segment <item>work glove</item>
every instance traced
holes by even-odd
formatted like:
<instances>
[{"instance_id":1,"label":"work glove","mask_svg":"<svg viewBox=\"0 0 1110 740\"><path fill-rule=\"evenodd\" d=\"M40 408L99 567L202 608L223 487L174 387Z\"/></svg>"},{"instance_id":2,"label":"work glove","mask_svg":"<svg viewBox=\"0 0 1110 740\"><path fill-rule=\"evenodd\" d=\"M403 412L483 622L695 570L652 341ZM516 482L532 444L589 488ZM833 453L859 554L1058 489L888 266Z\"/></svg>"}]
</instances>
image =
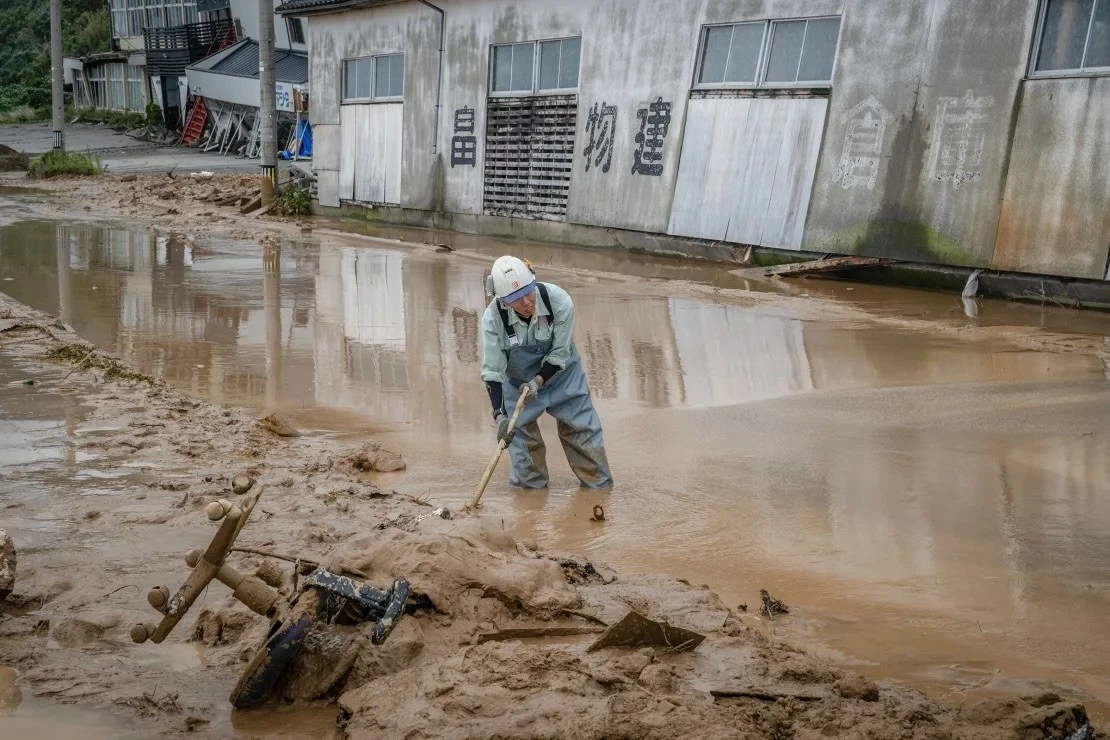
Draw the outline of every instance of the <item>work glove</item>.
<instances>
[{"instance_id":1,"label":"work glove","mask_svg":"<svg viewBox=\"0 0 1110 740\"><path fill-rule=\"evenodd\" d=\"M521 394L531 399L537 398L539 390L542 385L543 381L537 377L521 386Z\"/></svg>"},{"instance_id":2,"label":"work glove","mask_svg":"<svg viewBox=\"0 0 1110 740\"><path fill-rule=\"evenodd\" d=\"M515 430L509 431L509 418L503 414L499 414L496 418L497 436L498 441L504 441L506 447L511 443L515 434Z\"/></svg>"}]
</instances>

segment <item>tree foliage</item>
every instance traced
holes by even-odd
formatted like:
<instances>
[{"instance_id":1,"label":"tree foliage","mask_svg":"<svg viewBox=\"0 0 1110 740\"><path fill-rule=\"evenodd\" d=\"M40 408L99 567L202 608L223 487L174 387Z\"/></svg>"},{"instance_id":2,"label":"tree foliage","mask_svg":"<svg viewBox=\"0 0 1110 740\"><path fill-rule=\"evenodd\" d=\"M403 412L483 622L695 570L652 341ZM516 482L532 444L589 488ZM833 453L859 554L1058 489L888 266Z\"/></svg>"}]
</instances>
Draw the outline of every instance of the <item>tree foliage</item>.
<instances>
[{"instance_id":1,"label":"tree foliage","mask_svg":"<svg viewBox=\"0 0 1110 740\"><path fill-rule=\"evenodd\" d=\"M50 64L49 2L45 0L0 0L0 29L4 29L4 38L0 46L0 112L23 105L37 108L49 105L51 93ZM63 0L62 34L64 56L83 56L111 49L111 37L107 3L102 0Z\"/></svg>"}]
</instances>

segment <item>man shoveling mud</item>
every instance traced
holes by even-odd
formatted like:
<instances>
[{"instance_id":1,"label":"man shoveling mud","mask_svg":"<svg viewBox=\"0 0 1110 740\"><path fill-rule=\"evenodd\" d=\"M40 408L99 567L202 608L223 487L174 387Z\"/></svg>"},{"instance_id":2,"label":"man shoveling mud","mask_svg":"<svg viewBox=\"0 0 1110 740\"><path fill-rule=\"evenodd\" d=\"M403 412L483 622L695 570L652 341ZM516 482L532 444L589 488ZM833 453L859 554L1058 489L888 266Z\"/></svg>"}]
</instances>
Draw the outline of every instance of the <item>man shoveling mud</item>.
<instances>
[{"instance_id":1,"label":"man shoveling mud","mask_svg":"<svg viewBox=\"0 0 1110 740\"><path fill-rule=\"evenodd\" d=\"M587 381L573 337L574 309L570 295L554 284L537 282L534 272L526 262L511 256L498 257L486 282L487 295L494 295L483 316L483 376L491 402L499 440L504 439L509 446L512 463L510 485L535 490L549 485L545 446L537 422L545 411L556 418L559 437L571 467L583 487L595 489L612 487L612 479L606 456L600 419L593 405ZM510 433L506 409L513 410L521 393L527 393L531 399L521 413L515 431Z\"/></svg>"}]
</instances>

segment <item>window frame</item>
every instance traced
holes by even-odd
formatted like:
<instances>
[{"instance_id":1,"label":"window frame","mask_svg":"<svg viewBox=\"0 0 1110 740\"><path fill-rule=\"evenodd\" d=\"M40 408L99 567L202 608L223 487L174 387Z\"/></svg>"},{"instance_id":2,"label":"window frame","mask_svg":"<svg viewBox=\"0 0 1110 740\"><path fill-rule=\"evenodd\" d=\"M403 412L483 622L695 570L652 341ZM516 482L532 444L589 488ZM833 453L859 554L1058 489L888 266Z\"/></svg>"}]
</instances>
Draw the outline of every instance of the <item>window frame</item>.
<instances>
[{"instance_id":1,"label":"window frame","mask_svg":"<svg viewBox=\"0 0 1110 740\"><path fill-rule=\"evenodd\" d=\"M384 54L365 55L356 57L346 57L342 59L339 72L340 98L340 105L355 105L368 104L395 103L404 101L405 75L404 52L393 52ZM382 96L377 95L377 66L380 59L391 59L398 56L402 58L401 94L397 96L386 95ZM368 97L346 97L346 63L370 58L370 88Z\"/></svg>"},{"instance_id":2,"label":"window frame","mask_svg":"<svg viewBox=\"0 0 1110 740\"><path fill-rule=\"evenodd\" d=\"M832 89L832 79L840 53L840 41L843 31L843 15L832 14L816 16L773 18L733 21L735 22L704 24L699 31L691 89L699 91L729 89L737 90L812 89ZM795 72L800 68L805 40L808 33L808 22L835 19L839 22L835 49L829 81L819 81L769 82L766 78L774 37L775 25L803 21L807 22L798 59L798 67ZM699 82L700 74L704 58L709 29L720 27L731 27L761 23L763 30L756 70L756 78L754 82ZM726 70L728 61L726 56Z\"/></svg>"},{"instance_id":3,"label":"window frame","mask_svg":"<svg viewBox=\"0 0 1110 740\"><path fill-rule=\"evenodd\" d=\"M491 97L531 97L535 96L576 94L580 88L581 74L581 34L555 37L498 43L490 43L487 58L488 65L487 78L487 95ZM539 85L541 54L541 44L549 42L575 40L579 40L579 59L578 84L571 88L553 88L539 89ZM494 91L494 56L496 47L504 47L531 43L533 60L532 65L532 82L530 90L505 91Z\"/></svg>"},{"instance_id":4,"label":"window frame","mask_svg":"<svg viewBox=\"0 0 1110 740\"><path fill-rule=\"evenodd\" d=\"M1110 66L1092 67L1083 67L1064 69L1037 71L1036 67L1044 36L1045 23L1049 5L1052 0L1041 0L1038 11L1036 29L1029 55L1026 79L1050 79L1110 76ZM1110 2L1110 0L1094 0L1087 28L1081 64L1086 61L1095 16L1101 2Z\"/></svg>"},{"instance_id":5,"label":"window frame","mask_svg":"<svg viewBox=\"0 0 1110 740\"><path fill-rule=\"evenodd\" d=\"M304 19L297 17L289 17L285 19L286 25L287 36L291 45L307 45L307 36ZM294 24L299 30L301 38L299 41L294 40L294 35L292 31Z\"/></svg>"}]
</instances>

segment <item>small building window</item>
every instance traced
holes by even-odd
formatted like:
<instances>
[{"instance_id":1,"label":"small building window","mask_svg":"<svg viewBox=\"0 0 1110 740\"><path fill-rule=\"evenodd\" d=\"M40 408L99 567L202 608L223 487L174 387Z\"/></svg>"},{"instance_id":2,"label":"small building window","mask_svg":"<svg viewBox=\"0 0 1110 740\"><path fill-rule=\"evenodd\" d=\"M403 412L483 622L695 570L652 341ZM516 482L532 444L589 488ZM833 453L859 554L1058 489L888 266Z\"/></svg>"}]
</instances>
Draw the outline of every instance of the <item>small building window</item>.
<instances>
[{"instance_id":1,"label":"small building window","mask_svg":"<svg viewBox=\"0 0 1110 740\"><path fill-rule=\"evenodd\" d=\"M696 80L697 87L739 86L743 87L827 86L831 81L838 43L840 17L831 17L781 21L757 22L707 27L703 33Z\"/></svg>"},{"instance_id":2,"label":"small building window","mask_svg":"<svg viewBox=\"0 0 1110 740\"><path fill-rule=\"evenodd\" d=\"M143 0L127 0L129 21L127 33L121 33L120 37L129 36L143 36L144 22Z\"/></svg>"},{"instance_id":3,"label":"small building window","mask_svg":"<svg viewBox=\"0 0 1110 740\"><path fill-rule=\"evenodd\" d=\"M579 37L537 42L533 41L493 46L490 82L490 92L501 94L572 91L578 88L581 44L580 36Z\"/></svg>"},{"instance_id":4,"label":"small building window","mask_svg":"<svg viewBox=\"0 0 1110 740\"><path fill-rule=\"evenodd\" d=\"M129 27L129 20L127 10L127 0L111 0L110 7L110 15L112 38L121 38L130 36Z\"/></svg>"},{"instance_id":5,"label":"small building window","mask_svg":"<svg viewBox=\"0 0 1110 740\"><path fill-rule=\"evenodd\" d=\"M404 79L404 54L395 54L344 60L343 65L343 102L355 102L399 100L403 99Z\"/></svg>"},{"instance_id":6,"label":"small building window","mask_svg":"<svg viewBox=\"0 0 1110 740\"><path fill-rule=\"evenodd\" d=\"M146 102L144 91L144 67L127 64L127 106L129 110L136 111L142 111L145 107Z\"/></svg>"},{"instance_id":7,"label":"small building window","mask_svg":"<svg viewBox=\"0 0 1110 740\"><path fill-rule=\"evenodd\" d=\"M1110 73L1110 0L1047 0L1042 4L1039 33L1034 64L1034 73L1056 74L1079 73Z\"/></svg>"},{"instance_id":8,"label":"small building window","mask_svg":"<svg viewBox=\"0 0 1110 740\"><path fill-rule=\"evenodd\" d=\"M303 22L302 18L289 18L287 21L287 27L290 43L295 44L306 44Z\"/></svg>"},{"instance_id":9,"label":"small building window","mask_svg":"<svg viewBox=\"0 0 1110 740\"><path fill-rule=\"evenodd\" d=\"M545 41L540 43L540 62L537 89L542 91L551 90L572 90L578 87L581 38L569 38L555 41Z\"/></svg>"}]
</instances>

